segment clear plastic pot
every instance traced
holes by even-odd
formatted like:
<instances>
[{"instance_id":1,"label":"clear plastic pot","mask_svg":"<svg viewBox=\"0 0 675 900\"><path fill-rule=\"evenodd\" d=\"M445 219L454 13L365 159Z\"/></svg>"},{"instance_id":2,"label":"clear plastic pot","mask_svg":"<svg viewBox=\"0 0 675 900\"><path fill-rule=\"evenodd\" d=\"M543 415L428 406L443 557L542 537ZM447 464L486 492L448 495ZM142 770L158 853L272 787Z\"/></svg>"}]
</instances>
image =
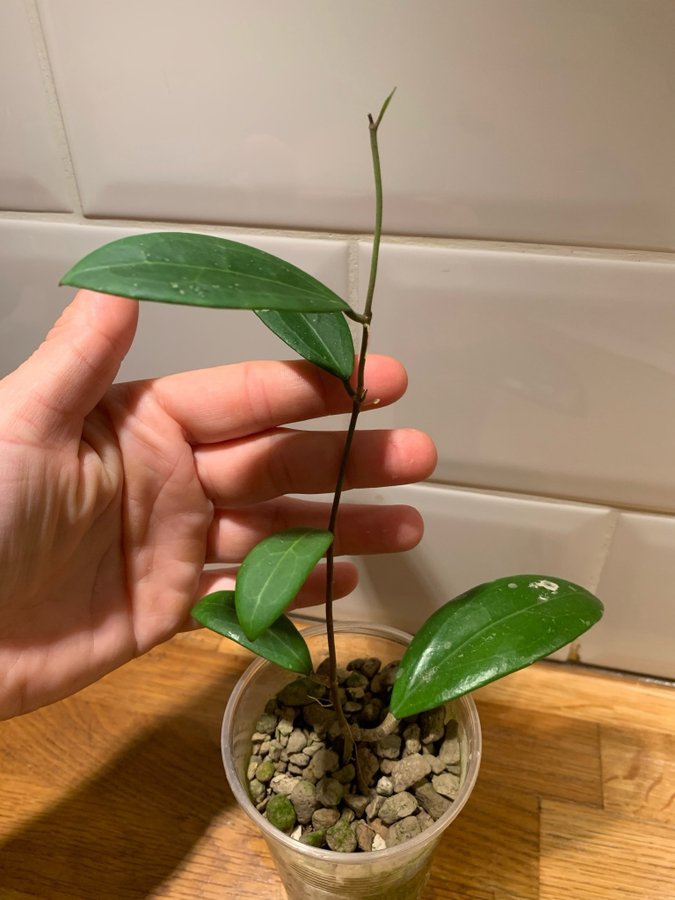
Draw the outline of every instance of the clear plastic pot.
<instances>
[{"instance_id":1,"label":"clear plastic pot","mask_svg":"<svg viewBox=\"0 0 675 900\"><path fill-rule=\"evenodd\" d=\"M221 745L226 775L236 799L244 811L262 830L290 900L321 900L325 898L343 898L347 900L418 900L429 875L433 852L442 834L458 815L471 794L479 770L481 747L481 731L475 704L469 696L447 703L448 717L457 719L461 753L460 788L457 797L444 815L420 835L401 845L373 852L343 853L309 847L291 838L272 826L256 809L248 795L246 773L251 750L251 735L267 701L297 675L259 659L248 668L237 683L226 708L221 735ZM380 658L384 664L400 657L411 639L410 635L392 628L362 624L343 624L336 627L336 642L339 662L344 665L353 658L372 656ZM325 626L317 625L303 632L315 666L327 656Z\"/></svg>"}]
</instances>

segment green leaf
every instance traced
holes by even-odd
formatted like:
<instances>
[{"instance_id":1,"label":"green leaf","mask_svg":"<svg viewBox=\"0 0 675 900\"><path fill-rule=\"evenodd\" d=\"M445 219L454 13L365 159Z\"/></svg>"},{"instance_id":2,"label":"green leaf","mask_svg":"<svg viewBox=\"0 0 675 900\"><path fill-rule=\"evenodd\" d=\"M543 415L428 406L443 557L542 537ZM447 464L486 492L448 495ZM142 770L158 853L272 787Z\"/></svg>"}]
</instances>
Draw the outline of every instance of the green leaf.
<instances>
[{"instance_id":1,"label":"green leaf","mask_svg":"<svg viewBox=\"0 0 675 900\"><path fill-rule=\"evenodd\" d=\"M281 312L270 310L255 312L264 324L304 358L344 380L350 377L354 364L354 348L350 329L342 313L303 313Z\"/></svg>"},{"instance_id":2,"label":"green leaf","mask_svg":"<svg viewBox=\"0 0 675 900\"><path fill-rule=\"evenodd\" d=\"M351 308L330 289L305 272L273 255L241 243L208 235L174 232L159 232L126 237L105 245L82 259L63 277L60 283L138 299L196 306L224 308L269 309L303 312L334 312Z\"/></svg>"},{"instance_id":3,"label":"green leaf","mask_svg":"<svg viewBox=\"0 0 675 900\"><path fill-rule=\"evenodd\" d=\"M274 534L260 542L251 550L242 563L237 577L235 593L237 616L249 640L254 640L275 621L296 595L313 568L329 547L333 537L330 531L305 528L294 528Z\"/></svg>"},{"instance_id":4,"label":"green leaf","mask_svg":"<svg viewBox=\"0 0 675 900\"><path fill-rule=\"evenodd\" d=\"M218 591L202 598L192 610L192 616L203 625L218 633L231 639L260 656L282 667L299 673L308 674L312 673L312 664L308 647L303 637L291 621L284 615L278 619L254 641L249 641L236 618L234 591Z\"/></svg>"},{"instance_id":5,"label":"green leaf","mask_svg":"<svg viewBox=\"0 0 675 900\"><path fill-rule=\"evenodd\" d=\"M418 632L404 654L391 699L391 711L399 719L431 708L462 695L505 675L524 667L558 649L576 638L602 617L603 607L599 600L582 587L554 577L530 575L521 575L501 579L475 587L445 605L431 616Z\"/></svg>"}]
</instances>

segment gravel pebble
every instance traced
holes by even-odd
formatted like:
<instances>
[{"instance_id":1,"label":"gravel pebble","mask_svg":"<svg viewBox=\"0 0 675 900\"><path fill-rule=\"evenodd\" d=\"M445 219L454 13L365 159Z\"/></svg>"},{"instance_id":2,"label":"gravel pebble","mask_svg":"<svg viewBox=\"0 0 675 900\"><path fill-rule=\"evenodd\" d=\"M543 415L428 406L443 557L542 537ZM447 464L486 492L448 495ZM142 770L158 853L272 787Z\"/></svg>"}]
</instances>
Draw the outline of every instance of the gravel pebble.
<instances>
[{"instance_id":1,"label":"gravel pebble","mask_svg":"<svg viewBox=\"0 0 675 900\"><path fill-rule=\"evenodd\" d=\"M292 791L289 796L289 800L293 805L295 809L298 822L305 825L310 823L318 805L317 788L311 783L303 779L297 781Z\"/></svg>"},{"instance_id":2,"label":"gravel pebble","mask_svg":"<svg viewBox=\"0 0 675 900\"><path fill-rule=\"evenodd\" d=\"M385 825L390 825L397 821L413 814L418 808L418 802L414 795L404 791L388 798L384 801L380 809L379 817Z\"/></svg>"},{"instance_id":3,"label":"gravel pebble","mask_svg":"<svg viewBox=\"0 0 675 900\"><path fill-rule=\"evenodd\" d=\"M370 799L368 797L358 794L346 794L343 799L345 804L360 818L365 814L366 809L370 803Z\"/></svg>"},{"instance_id":4,"label":"gravel pebble","mask_svg":"<svg viewBox=\"0 0 675 900\"><path fill-rule=\"evenodd\" d=\"M415 796L419 803L428 814L435 820L445 813L449 806L451 801L437 793L431 785L427 783L415 789Z\"/></svg>"},{"instance_id":5,"label":"gravel pebble","mask_svg":"<svg viewBox=\"0 0 675 900\"><path fill-rule=\"evenodd\" d=\"M310 772L319 779L329 773L333 773L338 769L340 761L337 753L332 750L322 748L312 755L310 763L308 767Z\"/></svg>"},{"instance_id":6,"label":"gravel pebble","mask_svg":"<svg viewBox=\"0 0 675 900\"><path fill-rule=\"evenodd\" d=\"M317 803L324 807L337 807L342 800L344 795L344 786L334 778L322 778L316 786L316 795Z\"/></svg>"},{"instance_id":7,"label":"gravel pebble","mask_svg":"<svg viewBox=\"0 0 675 900\"><path fill-rule=\"evenodd\" d=\"M375 833L365 822L360 821L357 822L354 830L358 845L361 850L365 852L369 852L372 850Z\"/></svg>"},{"instance_id":8,"label":"gravel pebble","mask_svg":"<svg viewBox=\"0 0 675 900\"><path fill-rule=\"evenodd\" d=\"M382 776L378 781L375 788L377 794L384 797L389 797L393 795L394 791L393 785L391 779L387 776Z\"/></svg>"},{"instance_id":9,"label":"gravel pebble","mask_svg":"<svg viewBox=\"0 0 675 900\"><path fill-rule=\"evenodd\" d=\"M397 734L392 734L385 737L376 743L375 753L381 758L394 760L399 758L401 754L401 736Z\"/></svg>"},{"instance_id":10,"label":"gravel pebble","mask_svg":"<svg viewBox=\"0 0 675 900\"><path fill-rule=\"evenodd\" d=\"M409 816L392 824L389 830L388 847L392 847L401 844L410 839L417 836L421 833L420 825L417 816Z\"/></svg>"},{"instance_id":11,"label":"gravel pebble","mask_svg":"<svg viewBox=\"0 0 675 900\"><path fill-rule=\"evenodd\" d=\"M300 729L294 728L289 736L286 749L289 754L290 755L301 752L307 747L308 739L304 732Z\"/></svg>"},{"instance_id":12,"label":"gravel pebble","mask_svg":"<svg viewBox=\"0 0 675 900\"><path fill-rule=\"evenodd\" d=\"M460 763L460 751L457 721L451 720L447 725L445 731L444 739L439 749L438 757L446 767L450 765L454 765Z\"/></svg>"},{"instance_id":13,"label":"gravel pebble","mask_svg":"<svg viewBox=\"0 0 675 900\"><path fill-rule=\"evenodd\" d=\"M285 773L278 773L270 780L270 787L275 794L279 794L287 796L290 795L294 788L297 781L296 777L290 775Z\"/></svg>"},{"instance_id":14,"label":"gravel pebble","mask_svg":"<svg viewBox=\"0 0 675 900\"><path fill-rule=\"evenodd\" d=\"M444 706L440 706L420 714L419 721L422 744L429 744L439 740L445 735L445 719L446 711Z\"/></svg>"},{"instance_id":15,"label":"gravel pebble","mask_svg":"<svg viewBox=\"0 0 675 900\"><path fill-rule=\"evenodd\" d=\"M393 788L395 792L404 791L431 773L431 764L428 758L420 754L412 754L395 763L392 768L391 777Z\"/></svg>"},{"instance_id":16,"label":"gravel pebble","mask_svg":"<svg viewBox=\"0 0 675 900\"><path fill-rule=\"evenodd\" d=\"M277 724L277 717L270 713L263 713L257 722L255 728L257 735L273 735Z\"/></svg>"},{"instance_id":17,"label":"gravel pebble","mask_svg":"<svg viewBox=\"0 0 675 900\"><path fill-rule=\"evenodd\" d=\"M460 778L456 775L448 773L444 773L439 775L434 775L431 782L434 789L439 794L449 799L454 799L458 792L460 785Z\"/></svg>"},{"instance_id":18,"label":"gravel pebble","mask_svg":"<svg viewBox=\"0 0 675 900\"><path fill-rule=\"evenodd\" d=\"M312 826L316 829L321 829L325 830L335 824L340 818L340 814L336 809L320 808L315 811L312 816Z\"/></svg>"},{"instance_id":19,"label":"gravel pebble","mask_svg":"<svg viewBox=\"0 0 675 900\"><path fill-rule=\"evenodd\" d=\"M404 743L403 755L407 756L420 753L422 748L420 727L416 724L414 724L409 726L404 730L402 735Z\"/></svg>"}]
</instances>

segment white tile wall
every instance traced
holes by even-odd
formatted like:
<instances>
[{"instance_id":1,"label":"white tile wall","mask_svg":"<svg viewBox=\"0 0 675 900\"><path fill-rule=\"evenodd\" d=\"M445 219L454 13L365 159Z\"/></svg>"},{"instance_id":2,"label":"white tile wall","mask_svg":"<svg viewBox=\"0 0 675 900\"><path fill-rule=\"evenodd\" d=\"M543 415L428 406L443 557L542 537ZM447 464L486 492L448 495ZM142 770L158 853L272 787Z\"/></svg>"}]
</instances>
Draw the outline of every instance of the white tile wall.
<instances>
[{"instance_id":1,"label":"white tile wall","mask_svg":"<svg viewBox=\"0 0 675 900\"><path fill-rule=\"evenodd\" d=\"M605 601L605 614L601 622L582 638L582 661L637 672L645 672L673 679L675 669L675 518L622 512L619 518L607 561L598 584L598 592Z\"/></svg>"},{"instance_id":2,"label":"white tile wall","mask_svg":"<svg viewBox=\"0 0 675 900\"><path fill-rule=\"evenodd\" d=\"M367 494L375 502L413 502L427 518L424 544L404 557L365 559L360 589L339 605L339 615L388 620L410 630L439 603L481 581L520 570L563 576L597 590L607 607L606 619L581 640L582 660L675 679L674 601L675 491L675 189L672 160L675 143L675 4L670 0L437 0L324 3L215 0L118 0L114 5L77 0L3 0L0 9L0 375L31 353L72 292L57 288L58 277L81 255L116 236L186 222L201 231L223 231L286 257L354 299L362 295L369 253L367 245L348 235L371 230L372 187L365 118L395 84L399 89L382 131L386 230L404 237L383 247L372 348L401 356L411 372L411 391L399 405L368 416L368 425L407 424L429 429L438 443L441 461L433 484ZM147 305L120 377L134 378L254 356L289 355L252 315Z\"/></svg>"},{"instance_id":3,"label":"white tile wall","mask_svg":"<svg viewBox=\"0 0 675 900\"><path fill-rule=\"evenodd\" d=\"M668 262L568 255L413 246L391 244L383 247L372 331L374 349L384 348L403 359L413 375L407 398L388 412L391 423L417 422L435 436L441 452L436 478L449 482L675 511L675 256ZM361 244L359 284L364 294L371 246Z\"/></svg>"},{"instance_id":4,"label":"white tile wall","mask_svg":"<svg viewBox=\"0 0 675 900\"><path fill-rule=\"evenodd\" d=\"M20 210L67 211L73 209L70 200L71 192L58 133L58 113L50 106L48 88L44 81L37 49L29 18L29 8L20 0L4 0L0 5L0 209Z\"/></svg>"},{"instance_id":5,"label":"white tile wall","mask_svg":"<svg viewBox=\"0 0 675 900\"><path fill-rule=\"evenodd\" d=\"M671 96L675 70L675 6L671 0L415 0L346 0L336 3L215 0L119 0L108 4L79 0L39 3L86 213L95 215L189 220L358 231L371 229L371 184L365 114L374 111L394 85L400 90L382 133L385 174L389 189L386 224L389 232L660 248L675 248L675 182L672 165L675 130Z\"/></svg>"},{"instance_id":6,"label":"white tile wall","mask_svg":"<svg viewBox=\"0 0 675 900\"><path fill-rule=\"evenodd\" d=\"M615 513L605 507L472 491L429 485L413 485L382 490L354 491L345 500L376 503L407 503L424 511L425 533L422 542L414 550L392 557L384 555L367 557L360 562L361 579L357 591L337 603L336 616L343 620L392 621L396 626L413 633L437 607L473 586L496 578L519 574L546 574L574 581L594 591L604 565L610 538L615 526Z\"/></svg>"},{"instance_id":7,"label":"white tile wall","mask_svg":"<svg viewBox=\"0 0 675 900\"><path fill-rule=\"evenodd\" d=\"M418 548L395 557L375 556L357 560L361 575L358 589L336 604L335 617L342 621L389 622L413 634L436 608L446 601L484 581L515 574L547 574L571 580L596 593L606 606L603 619L573 645L575 658L584 663L668 678L674 678L675 594L675 521L673 517L617 512L606 507L430 486L408 486L385 490L356 492L349 499L375 503L407 503L425 511L425 535ZM322 617L322 607L306 611L311 617ZM564 648L554 656L566 660L570 648Z\"/></svg>"}]
</instances>

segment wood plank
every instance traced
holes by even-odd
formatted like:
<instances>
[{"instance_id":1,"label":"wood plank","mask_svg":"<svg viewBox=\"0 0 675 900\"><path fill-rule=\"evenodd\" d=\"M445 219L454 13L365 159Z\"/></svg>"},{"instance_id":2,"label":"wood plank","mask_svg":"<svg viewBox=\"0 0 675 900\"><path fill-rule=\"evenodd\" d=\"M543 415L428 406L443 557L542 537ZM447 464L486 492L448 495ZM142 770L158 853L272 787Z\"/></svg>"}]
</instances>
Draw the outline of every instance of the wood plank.
<instances>
[{"instance_id":1,"label":"wood plank","mask_svg":"<svg viewBox=\"0 0 675 900\"><path fill-rule=\"evenodd\" d=\"M222 900L226 897L236 897L242 900L286 900L286 895L266 845L258 829L238 809L234 807L218 818L210 833L208 842L210 850L208 864L204 866L204 855L200 857L198 866L194 859L189 861L184 873L185 880L194 885L198 885L204 900ZM159 893L158 897L176 900L173 894Z\"/></svg>"},{"instance_id":2,"label":"wood plank","mask_svg":"<svg viewBox=\"0 0 675 900\"><path fill-rule=\"evenodd\" d=\"M541 881L540 900L559 900L563 896L576 900L671 900L675 895L675 829L654 823L646 827L642 820L556 801L543 800L541 814Z\"/></svg>"},{"instance_id":3,"label":"wood plank","mask_svg":"<svg viewBox=\"0 0 675 900\"><path fill-rule=\"evenodd\" d=\"M436 852L427 894L431 898L472 898L494 897L500 900L538 900L539 830L539 801L535 794L512 787L509 782L501 782L478 776L479 780L470 800L460 815L446 831Z\"/></svg>"},{"instance_id":4,"label":"wood plank","mask_svg":"<svg viewBox=\"0 0 675 900\"><path fill-rule=\"evenodd\" d=\"M672 685L656 684L629 676L614 675L580 667L550 662L541 662L492 683L476 692L475 697L506 706L528 709L536 708L578 720L596 722L600 724L618 725L626 721L629 714L631 726L675 734L675 690Z\"/></svg>"},{"instance_id":5,"label":"wood plank","mask_svg":"<svg viewBox=\"0 0 675 900\"><path fill-rule=\"evenodd\" d=\"M605 807L610 810L638 817L643 820L654 820L675 826L675 735L625 728L613 728L604 725L601 729L601 750L604 785Z\"/></svg>"},{"instance_id":6,"label":"wood plank","mask_svg":"<svg viewBox=\"0 0 675 900\"><path fill-rule=\"evenodd\" d=\"M598 726L594 723L551 714L541 708L524 710L486 702L478 698L478 707L483 735L482 775L497 783L508 783L515 789L553 798L572 800L589 805L602 806L603 787Z\"/></svg>"}]
</instances>

